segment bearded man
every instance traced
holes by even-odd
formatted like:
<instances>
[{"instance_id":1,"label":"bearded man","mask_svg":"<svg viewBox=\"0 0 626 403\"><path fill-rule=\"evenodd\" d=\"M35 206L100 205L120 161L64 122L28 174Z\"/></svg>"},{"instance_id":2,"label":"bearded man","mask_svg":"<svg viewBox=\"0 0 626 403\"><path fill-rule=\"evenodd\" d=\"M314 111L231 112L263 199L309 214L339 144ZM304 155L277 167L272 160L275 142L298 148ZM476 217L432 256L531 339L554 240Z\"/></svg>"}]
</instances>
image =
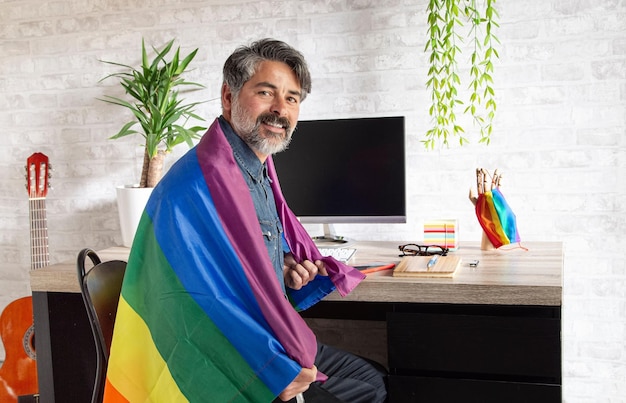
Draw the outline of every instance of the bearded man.
<instances>
[{"instance_id":1,"label":"bearded man","mask_svg":"<svg viewBox=\"0 0 626 403\"><path fill-rule=\"evenodd\" d=\"M310 73L302 54L282 41L264 39L238 49L225 61L221 94L222 112L198 144L177 162L155 188L141 220L129 259L117 316L107 375L105 402L128 401L253 402L292 401L321 402L378 403L386 400L385 371L361 358L318 342L298 312L314 304L334 290L345 296L365 277L356 270L330 257L323 257L284 200L270 155L286 149L296 127L301 104L311 89Z\"/></svg>"}]
</instances>

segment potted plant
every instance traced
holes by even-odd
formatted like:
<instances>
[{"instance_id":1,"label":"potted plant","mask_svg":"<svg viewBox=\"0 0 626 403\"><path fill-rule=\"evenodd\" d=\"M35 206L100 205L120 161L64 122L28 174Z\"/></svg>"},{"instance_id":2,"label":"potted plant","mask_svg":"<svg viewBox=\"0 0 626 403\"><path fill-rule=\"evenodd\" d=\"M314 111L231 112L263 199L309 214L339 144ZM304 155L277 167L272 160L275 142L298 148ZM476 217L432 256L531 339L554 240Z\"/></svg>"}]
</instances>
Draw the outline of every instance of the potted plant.
<instances>
[{"instance_id":1,"label":"potted plant","mask_svg":"<svg viewBox=\"0 0 626 403\"><path fill-rule=\"evenodd\" d=\"M124 245L130 246L141 214L152 189L161 178L164 158L178 144L187 143L190 148L194 142L206 128L201 126L187 126L190 120L204 121L194 111L199 102L185 103L179 96L179 89L184 87L196 89L204 87L197 83L186 81L182 76L197 53L197 48L181 59L179 47L171 56L174 40L170 41L160 50L153 47L155 54L154 58L149 60L144 41L142 40L142 62L139 68L116 62L101 61L108 64L124 67L126 71L110 74L100 81L113 77L118 78L130 100L126 100L118 97L106 95L99 100L112 104L121 106L131 111L133 119L123 125L117 134L113 135L110 139L116 139L132 135L141 135L144 140L144 156L140 183L137 185L118 187L118 205ZM127 202L134 210L126 211Z\"/></svg>"}]
</instances>

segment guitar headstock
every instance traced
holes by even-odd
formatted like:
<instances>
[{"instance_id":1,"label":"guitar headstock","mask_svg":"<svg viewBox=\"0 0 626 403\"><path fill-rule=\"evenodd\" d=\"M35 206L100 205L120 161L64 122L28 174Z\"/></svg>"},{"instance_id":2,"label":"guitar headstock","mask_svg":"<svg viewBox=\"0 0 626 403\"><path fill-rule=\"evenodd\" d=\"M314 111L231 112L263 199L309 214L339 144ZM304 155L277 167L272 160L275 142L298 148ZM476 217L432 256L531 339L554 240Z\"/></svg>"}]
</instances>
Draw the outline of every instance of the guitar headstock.
<instances>
[{"instance_id":1,"label":"guitar headstock","mask_svg":"<svg viewBox=\"0 0 626 403\"><path fill-rule=\"evenodd\" d=\"M29 195L29 199L45 198L49 187L48 179L51 177L50 168L47 155L41 153L35 153L27 158L26 173L26 188Z\"/></svg>"}]
</instances>

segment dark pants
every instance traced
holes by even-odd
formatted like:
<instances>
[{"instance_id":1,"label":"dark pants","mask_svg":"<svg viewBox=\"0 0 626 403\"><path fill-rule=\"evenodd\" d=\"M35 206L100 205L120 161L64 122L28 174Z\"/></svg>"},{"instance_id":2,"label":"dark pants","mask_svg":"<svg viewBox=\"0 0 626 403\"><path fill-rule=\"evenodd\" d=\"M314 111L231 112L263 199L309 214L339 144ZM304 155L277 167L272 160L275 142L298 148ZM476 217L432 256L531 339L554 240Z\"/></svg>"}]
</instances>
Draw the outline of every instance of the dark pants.
<instances>
[{"instance_id":1,"label":"dark pants","mask_svg":"<svg viewBox=\"0 0 626 403\"><path fill-rule=\"evenodd\" d=\"M305 403L384 403L386 398L386 388L385 381L387 372L380 364L370 362L360 357L324 344L318 343L318 349L315 364L319 371L327 375L329 379L324 383L313 383L309 389L304 393ZM274 402L281 402L277 398ZM293 398L290 403L296 402Z\"/></svg>"}]
</instances>

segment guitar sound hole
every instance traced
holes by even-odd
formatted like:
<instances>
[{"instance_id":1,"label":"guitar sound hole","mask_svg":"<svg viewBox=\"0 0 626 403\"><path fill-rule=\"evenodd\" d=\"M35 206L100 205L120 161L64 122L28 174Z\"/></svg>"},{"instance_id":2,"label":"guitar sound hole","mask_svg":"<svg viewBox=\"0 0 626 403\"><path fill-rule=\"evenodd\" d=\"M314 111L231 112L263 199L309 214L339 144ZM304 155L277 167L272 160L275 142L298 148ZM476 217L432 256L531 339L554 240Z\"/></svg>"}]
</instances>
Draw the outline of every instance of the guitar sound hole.
<instances>
[{"instance_id":1,"label":"guitar sound hole","mask_svg":"<svg viewBox=\"0 0 626 403\"><path fill-rule=\"evenodd\" d=\"M23 346L26 353L31 359L36 360L35 342L35 338L34 325L31 325L25 333L23 339Z\"/></svg>"}]
</instances>

